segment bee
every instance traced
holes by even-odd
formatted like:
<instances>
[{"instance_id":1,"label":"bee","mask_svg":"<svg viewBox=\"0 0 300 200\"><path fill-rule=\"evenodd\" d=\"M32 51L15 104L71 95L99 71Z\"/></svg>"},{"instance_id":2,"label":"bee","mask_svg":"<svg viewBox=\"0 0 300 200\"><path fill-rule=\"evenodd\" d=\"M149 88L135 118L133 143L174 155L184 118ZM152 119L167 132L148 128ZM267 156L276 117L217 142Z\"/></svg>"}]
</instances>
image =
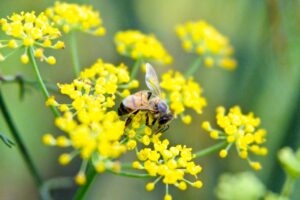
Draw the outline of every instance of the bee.
<instances>
[{"instance_id":1,"label":"bee","mask_svg":"<svg viewBox=\"0 0 300 200\"><path fill-rule=\"evenodd\" d=\"M163 100L161 96L161 92L158 79L156 72L152 66L148 63L146 63L146 70L145 81L147 86L149 90L143 90L135 93L125 98L121 103L118 109L119 116L127 115L129 116L126 121L126 126L128 126L132 119L132 115L136 114L140 111L146 111L147 117L146 124L151 126L158 122L158 131L164 131L169 128L168 124L174 117L169 108L168 104ZM149 115L152 115L153 119L150 125L149 119Z\"/></svg>"}]
</instances>

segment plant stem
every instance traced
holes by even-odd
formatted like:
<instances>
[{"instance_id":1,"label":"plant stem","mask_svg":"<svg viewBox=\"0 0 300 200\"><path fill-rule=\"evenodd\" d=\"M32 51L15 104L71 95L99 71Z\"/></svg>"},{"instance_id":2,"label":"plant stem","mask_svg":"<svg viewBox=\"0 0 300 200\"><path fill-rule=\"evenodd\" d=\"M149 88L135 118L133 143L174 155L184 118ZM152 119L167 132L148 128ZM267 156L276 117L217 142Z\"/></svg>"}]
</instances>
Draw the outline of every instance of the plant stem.
<instances>
[{"instance_id":1,"label":"plant stem","mask_svg":"<svg viewBox=\"0 0 300 200\"><path fill-rule=\"evenodd\" d=\"M40 88L41 89L45 99L47 100L49 97L49 93L42 78L37 65L35 60L34 55L33 48L31 47L28 48L28 53L30 60L31 63L37 80ZM53 106L50 106L51 109L55 117L59 117L60 115L60 114L57 109Z\"/></svg>"},{"instance_id":2,"label":"plant stem","mask_svg":"<svg viewBox=\"0 0 300 200\"><path fill-rule=\"evenodd\" d=\"M92 183L97 173L96 172L93 166L90 166L90 168L88 172L87 179L87 180L86 184L81 186L76 192L74 197L73 200L82 200L88 189Z\"/></svg>"},{"instance_id":3,"label":"plant stem","mask_svg":"<svg viewBox=\"0 0 300 200\"><path fill-rule=\"evenodd\" d=\"M71 56L72 57L73 67L74 72L76 77L78 77L80 73L80 63L79 61L78 50L76 38L76 33L75 31L71 31L69 39L70 39Z\"/></svg>"},{"instance_id":4,"label":"plant stem","mask_svg":"<svg viewBox=\"0 0 300 200\"><path fill-rule=\"evenodd\" d=\"M153 177L148 174L141 174L130 172L126 172L122 171L118 172L112 171L114 170L107 169L108 172L118 175L127 177L138 178L149 178Z\"/></svg>"},{"instance_id":5,"label":"plant stem","mask_svg":"<svg viewBox=\"0 0 300 200\"><path fill-rule=\"evenodd\" d=\"M295 179L289 175L287 175L286 179L282 188L281 195L280 193L280 197L289 199L289 195L290 196L292 191L294 187Z\"/></svg>"},{"instance_id":6,"label":"plant stem","mask_svg":"<svg viewBox=\"0 0 300 200\"><path fill-rule=\"evenodd\" d=\"M201 65L202 61L202 58L201 57L197 57L186 72L185 75L185 77L189 77L194 74Z\"/></svg>"},{"instance_id":7,"label":"plant stem","mask_svg":"<svg viewBox=\"0 0 300 200\"><path fill-rule=\"evenodd\" d=\"M142 60L141 59L137 59L134 64L131 70L131 79L135 79L137 75L141 64L142 64Z\"/></svg>"},{"instance_id":8,"label":"plant stem","mask_svg":"<svg viewBox=\"0 0 300 200\"><path fill-rule=\"evenodd\" d=\"M1 111L6 122L12 134L17 145L18 149L28 168L31 174L34 179L35 183L38 187L39 188L41 187L43 183L42 179L37 170L31 158L17 129L10 115L1 92L1 89L0 91L0 105Z\"/></svg>"},{"instance_id":9,"label":"plant stem","mask_svg":"<svg viewBox=\"0 0 300 200\"><path fill-rule=\"evenodd\" d=\"M218 143L205 149L199 151L194 154L194 158L197 158L205 156L216 152L220 150L225 147L226 147L227 143L228 145L227 141L223 141L223 142Z\"/></svg>"}]
</instances>

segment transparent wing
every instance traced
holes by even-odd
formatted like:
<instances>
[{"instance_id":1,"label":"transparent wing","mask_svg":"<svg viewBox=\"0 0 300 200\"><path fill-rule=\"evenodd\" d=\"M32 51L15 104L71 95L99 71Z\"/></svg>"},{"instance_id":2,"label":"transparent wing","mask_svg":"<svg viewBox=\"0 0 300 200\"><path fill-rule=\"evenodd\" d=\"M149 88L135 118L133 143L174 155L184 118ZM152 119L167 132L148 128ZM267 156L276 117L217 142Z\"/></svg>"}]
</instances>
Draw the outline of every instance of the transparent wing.
<instances>
[{"instance_id":1,"label":"transparent wing","mask_svg":"<svg viewBox=\"0 0 300 200\"><path fill-rule=\"evenodd\" d=\"M158 78L156 72L152 66L151 64L147 63L146 64L146 72L145 81L147 86L155 95L159 95L159 97L161 93L160 90Z\"/></svg>"}]
</instances>

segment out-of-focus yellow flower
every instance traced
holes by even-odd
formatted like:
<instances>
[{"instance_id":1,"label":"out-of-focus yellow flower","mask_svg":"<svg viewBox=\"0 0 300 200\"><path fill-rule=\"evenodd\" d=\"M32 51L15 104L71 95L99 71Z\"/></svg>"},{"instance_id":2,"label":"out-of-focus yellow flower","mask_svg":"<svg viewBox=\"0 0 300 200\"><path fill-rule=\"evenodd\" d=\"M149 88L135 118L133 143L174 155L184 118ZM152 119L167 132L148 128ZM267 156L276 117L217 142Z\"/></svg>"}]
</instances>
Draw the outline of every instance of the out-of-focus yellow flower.
<instances>
[{"instance_id":1,"label":"out-of-focus yellow flower","mask_svg":"<svg viewBox=\"0 0 300 200\"><path fill-rule=\"evenodd\" d=\"M29 59L27 49L32 46L34 55L42 61L45 60L50 64L55 64L55 58L52 56L46 57L43 53L43 48L59 49L64 48L64 43L61 41L56 41L61 35L60 31L52 25L49 21L48 17L43 13L36 15L35 12L22 12L18 14L15 13L9 17L0 19L0 25L3 32L7 35L13 37L13 39L6 40L2 40L0 44L1 48L6 47L14 49L24 47L25 51L21 57L21 62L25 64L28 63ZM4 55L0 61L5 59Z\"/></svg>"},{"instance_id":2,"label":"out-of-focus yellow flower","mask_svg":"<svg viewBox=\"0 0 300 200\"><path fill-rule=\"evenodd\" d=\"M57 107L62 113L61 117L56 118L55 123L57 127L66 133L66 135L55 137L50 134L46 134L43 138L43 142L48 145L63 147L72 147L73 151L69 153L65 153L60 156L59 161L62 165L67 165L78 153L83 160L83 163L78 174L75 179L78 184L85 184L85 176L83 176L88 161L92 158L94 166L98 172L102 172L107 168L112 170L117 169L119 165L114 160L127 151L127 146L120 141L124 134L125 126L125 122L120 119L117 112L110 110L115 104L115 96L118 92L119 86L124 85L130 85L130 78L126 66L122 64L118 66L102 62L102 60L98 60L91 68L88 68L81 72L79 77L69 84L58 84L61 93L68 96L71 102L67 103L58 103L53 96L48 99L45 105Z\"/></svg>"},{"instance_id":3,"label":"out-of-focus yellow flower","mask_svg":"<svg viewBox=\"0 0 300 200\"><path fill-rule=\"evenodd\" d=\"M73 3L64 3L56 1L53 7L46 9L46 14L50 19L54 21L55 25L59 26L65 33L75 30L83 31L84 32L99 36L105 35L105 29L102 25L102 21L100 17L100 13L93 10L92 6L84 5L80 5Z\"/></svg>"},{"instance_id":4,"label":"out-of-focus yellow flower","mask_svg":"<svg viewBox=\"0 0 300 200\"><path fill-rule=\"evenodd\" d=\"M198 180L197 175L202 171L202 167L200 165L196 165L193 161L192 149L182 145L169 146L169 141L165 139L161 141L160 139L161 133L152 136L151 143L153 144L153 148L146 147L137 152L138 161L133 162L133 167L137 169L146 170L149 175L157 178L152 182L151 182L146 185L146 190L151 191L155 188L155 184L160 180L166 185L167 194L165 194L169 197L164 199L172 199L168 193L168 189L169 185L173 185L181 190L186 190L188 185L198 188L202 188L202 182ZM193 182L186 179L186 175L194 176L197 179Z\"/></svg>"},{"instance_id":5,"label":"out-of-focus yellow flower","mask_svg":"<svg viewBox=\"0 0 300 200\"><path fill-rule=\"evenodd\" d=\"M188 52L197 54L203 58L203 62L207 67L211 67L217 65L226 69L230 70L235 68L237 64L235 60L231 57L233 53L233 48L226 37L221 34L213 27L204 21L201 20L196 22L188 22L182 25L178 25L176 28L176 32L179 38L181 39L183 48Z\"/></svg>"},{"instance_id":6,"label":"out-of-focus yellow flower","mask_svg":"<svg viewBox=\"0 0 300 200\"><path fill-rule=\"evenodd\" d=\"M186 79L180 72L171 70L166 73L162 75L162 80L160 84L161 88L165 90L164 95L169 102L170 108L175 115L183 115L182 120L187 124L191 123L191 117L188 115L184 116L183 114L186 108L190 108L194 110L199 114L201 114L203 109L207 104L206 99L202 95L202 89L198 83L194 81L192 77Z\"/></svg>"},{"instance_id":7,"label":"out-of-focus yellow flower","mask_svg":"<svg viewBox=\"0 0 300 200\"><path fill-rule=\"evenodd\" d=\"M130 30L126 31L118 32L115 36L115 42L117 49L117 50L121 55L130 57L135 60L140 59L149 59L159 61L168 64L172 62L172 58L162 45L156 38L154 35L146 35L136 30Z\"/></svg>"},{"instance_id":8,"label":"out-of-focus yellow flower","mask_svg":"<svg viewBox=\"0 0 300 200\"><path fill-rule=\"evenodd\" d=\"M221 150L219 155L222 159L227 156L229 150L234 143L239 155L243 159L247 159L251 167L256 170L260 170L261 166L259 162L254 161L250 160L249 155L250 152L254 154L263 156L267 155L268 151L266 147L262 147L261 145L266 142L266 130L262 129L257 129L260 124L260 119L256 117L251 113L244 115L241 111L240 107L236 106L233 106L226 115L226 111L224 107L218 107L216 111L216 119L217 123L222 130L212 128L209 122L206 121L202 123L202 127L209 132L211 137L218 140L226 140L228 144L226 148Z\"/></svg>"}]
</instances>

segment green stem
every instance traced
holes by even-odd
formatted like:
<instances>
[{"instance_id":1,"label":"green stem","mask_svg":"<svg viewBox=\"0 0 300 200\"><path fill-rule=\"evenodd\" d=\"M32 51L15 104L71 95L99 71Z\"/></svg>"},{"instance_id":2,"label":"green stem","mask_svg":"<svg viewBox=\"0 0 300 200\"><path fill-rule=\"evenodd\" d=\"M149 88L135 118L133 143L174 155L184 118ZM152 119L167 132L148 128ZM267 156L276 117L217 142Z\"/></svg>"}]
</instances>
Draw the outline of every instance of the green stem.
<instances>
[{"instance_id":1,"label":"green stem","mask_svg":"<svg viewBox=\"0 0 300 200\"><path fill-rule=\"evenodd\" d=\"M130 172L121 171L117 172L113 171L114 170L107 169L108 172L121 176L136 178L149 178L153 177L148 174L141 174Z\"/></svg>"},{"instance_id":2,"label":"green stem","mask_svg":"<svg viewBox=\"0 0 300 200\"><path fill-rule=\"evenodd\" d=\"M185 75L185 77L189 77L194 74L195 74L195 73L199 67L200 67L202 62L202 58L201 57L197 57L195 60L186 72Z\"/></svg>"},{"instance_id":3,"label":"green stem","mask_svg":"<svg viewBox=\"0 0 300 200\"><path fill-rule=\"evenodd\" d=\"M1 89L0 91L0 105L1 111L6 122L17 144L18 149L28 168L31 174L34 179L36 185L37 185L39 189L43 182L41 177L38 172L36 167L33 162L31 158L17 129L10 115L1 92Z\"/></svg>"},{"instance_id":4,"label":"green stem","mask_svg":"<svg viewBox=\"0 0 300 200\"><path fill-rule=\"evenodd\" d=\"M287 175L286 179L282 188L282 190L280 196L280 197L289 199L289 195L290 196L292 191L293 191L295 180L294 178L289 175Z\"/></svg>"},{"instance_id":5,"label":"green stem","mask_svg":"<svg viewBox=\"0 0 300 200\"><path fill-rule=\"evenodd\" d=\"M76 32L74 31L73 30L70 34L70 42L71 54L73 65L74 72L76 77L78 77L80 73L80 65L78 53L78 50L76 38Z\"/></svg>"},{"instance_id":6,"label":"green stem","mask_svg":"<svg viewBox=\"0 0 300 200\"><path fill-rule=\"evenodd\" d=\"M28 53L30 60L31 63L37 80L40 88L41 89L45 99L47 100L49 97L49 93L42 78L37 65L35 60L34 55L33 48L31 47L28 48ZM59 111L53 106L50 106L51 109L55 117L59 117L60 115Z\"/></svg>"},{"instance_id":7,"label":"green stem","mask_svg":"<svg viewBox=\"0 0 300 200\"><path fill-rule=\"evenodd\" d=\"M88 171L87 180L86 184L81 186L76 192L74 197L73 200L82 200L88 190L94 179L97 173L96 172L93 166L90 166L90 170Z\"/></svg>"},{"instance_id":8,"label":"green stem","mask_svg":"<svg viewBox=\"0 0 300 200\"><path fill-rule=\"evenodd\" d=\"M134 79L135 79L138 73L140 67L143 62L141 59L137 59L134 64L131 70L131 78Z\"/></svg>"},{"instance_id":9,"label":"green stem","mask_svg":"<svg viewBox=\"0 0 300 200\"><path fill-rule=\"evenodd\" d=\"M220 150L228 145L227 141L222 141L224 142L221 142L205 149L199 151L194 154L194 158L202 157L216 152Z\"/></svg>"}]
</instances>

